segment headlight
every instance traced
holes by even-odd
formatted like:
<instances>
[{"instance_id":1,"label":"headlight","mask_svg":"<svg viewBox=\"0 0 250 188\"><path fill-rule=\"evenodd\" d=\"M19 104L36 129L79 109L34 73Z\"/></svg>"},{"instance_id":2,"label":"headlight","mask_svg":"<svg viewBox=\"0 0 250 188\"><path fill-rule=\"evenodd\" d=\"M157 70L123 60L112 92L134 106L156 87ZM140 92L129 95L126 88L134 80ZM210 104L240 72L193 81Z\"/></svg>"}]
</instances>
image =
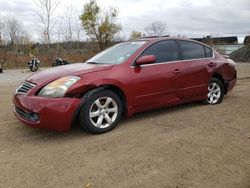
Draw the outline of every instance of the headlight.
<instances>
[{"instance_id":1,"label":"headlight","mask_svg":"<svg viewBox=\"0 0 250 188\"><path fill-rule=\"evenodd\" d=\"M43 88L39 93L38 96L48 97L55 98L59 97L63 97L69 88L79 80L80 80L80 77L74 76L66 76L68 77L63 77L50 83Z\"/></svg>"}]
</instances>

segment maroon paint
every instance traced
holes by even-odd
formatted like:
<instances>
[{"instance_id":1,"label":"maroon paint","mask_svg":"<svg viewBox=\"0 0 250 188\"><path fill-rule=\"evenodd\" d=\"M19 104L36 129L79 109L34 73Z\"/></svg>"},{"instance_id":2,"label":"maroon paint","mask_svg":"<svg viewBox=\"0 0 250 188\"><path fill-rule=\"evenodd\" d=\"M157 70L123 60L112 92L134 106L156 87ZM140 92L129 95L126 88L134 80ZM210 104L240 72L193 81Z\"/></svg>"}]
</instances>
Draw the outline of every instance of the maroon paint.
<instances>
[{"instance_id":1,"label":"maroon paint","mask_svg":"<svg viewBox=\"0 0 250 188\"><path fill-rule=\"evenodd\" d=\"M216 57L212 58L180 61L156 64L150 64L139 66L132 66L138 55L149 45L160 40L167 40L167 39L152 38L147 40L144 46L141 48L124 63L115 65L77 64L57 67L34 74L25 80L29 81L38 85L26 95L16 94L13 99L14 105L26 111L38 113L41 118L39 122L32 123L22 118L15 113L18 118L27 126L63 131L68 130L78 109L84 102L82 97L86 91L105 85L110 85L120 89L123 93L126 99L126 115L129 116L137 112L144 111L161 107L184 103L199 100L205 100L207 97L207 90L209 81L213 75L220 75L224 80L227 86L226 93L233 88L236 82L236 71L233 65L229 64L226 58L214 51ZM48 98L36 96L40 89L52 81L64 76L79 76L83 79L80 80L69 89L64 98ZM139 61L152 61L155 57L149 56Z\"/></svg>"}]
</instances>

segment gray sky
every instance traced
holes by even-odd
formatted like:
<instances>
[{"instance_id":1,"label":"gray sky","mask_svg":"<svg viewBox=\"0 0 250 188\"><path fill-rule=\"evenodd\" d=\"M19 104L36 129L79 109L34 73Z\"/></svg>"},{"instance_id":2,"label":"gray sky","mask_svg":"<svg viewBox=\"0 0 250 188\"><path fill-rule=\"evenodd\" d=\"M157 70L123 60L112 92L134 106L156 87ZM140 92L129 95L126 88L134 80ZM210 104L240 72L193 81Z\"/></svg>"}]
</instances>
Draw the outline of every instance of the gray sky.
<instances>
[{"instance_id":1,"label":"gray sky","mask_svg":"<svg viewBox=\"0 0 250 188\"><path fill-rule=\"evenodd\" d=\"M98 4L107 8L111 6L118 8L119 12L118 22L122 23L123 29L120 36L124 37L128 37L130 32L134 30L144 32L145 27L150 23L154 21L160 21L166 23L167 27L167 33L174 36L181 35L185 35L188 37L200 37L208 35L221 36L236 35L242 37L250 33L250 0L170 0L97 0ZM38 20L34 12L36 8L33 0L0 0L0 14L14 16L24 23L25 28L29 31L30 36L34 39L38 39L39 34L37 24ZM62 0L60 5L57 11L57 15L62 15L70 4L75 8L75 15L80 14L84 4L88 0Z\"/></svg>"}]
</instances>

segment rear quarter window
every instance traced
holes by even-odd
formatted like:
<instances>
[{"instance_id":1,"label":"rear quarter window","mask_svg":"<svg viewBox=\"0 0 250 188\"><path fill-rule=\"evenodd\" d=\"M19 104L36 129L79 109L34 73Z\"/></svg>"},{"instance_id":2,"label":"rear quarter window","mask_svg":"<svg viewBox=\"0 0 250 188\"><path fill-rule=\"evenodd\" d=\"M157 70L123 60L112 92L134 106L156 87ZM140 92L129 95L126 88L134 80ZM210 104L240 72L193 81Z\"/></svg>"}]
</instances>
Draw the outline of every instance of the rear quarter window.
<instances>
[{"instance_id":1,"label":"rear quarter window","mask_svg":"<svg viewBox=\"0 0 250 188\"><path fill-rule=\"evenodd\" d=\"M202 45L194 42L186 41L179 41L181 53L184 60L193 59L206 58L205 50L203 45Z\"/></svg>"},{"instance_id":2,"label":"rear quarter window","mask_svg":"<svg viewBox=\"0 0 250 188\"><path fill-rule=\"evenodd\" d=\"M209 48L205 46L204 48L205 48L206 57L212 57L213 55L213 53L212 49Z\"/></svg>"}]
</instances>

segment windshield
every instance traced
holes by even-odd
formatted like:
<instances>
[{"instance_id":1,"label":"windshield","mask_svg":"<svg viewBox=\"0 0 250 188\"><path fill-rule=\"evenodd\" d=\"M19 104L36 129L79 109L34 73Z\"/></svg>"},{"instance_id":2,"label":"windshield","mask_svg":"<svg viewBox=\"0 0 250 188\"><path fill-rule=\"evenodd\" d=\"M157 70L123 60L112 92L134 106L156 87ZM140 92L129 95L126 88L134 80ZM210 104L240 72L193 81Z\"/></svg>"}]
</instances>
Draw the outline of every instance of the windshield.
<instances>
[{"instance_id":1,"label":"windshield","mask_svg":"<svg viewBox=\"0 0 250 188\"><path fill-rule=\"evenodd\" d=\"M125 61L141 47L147 42L145 41L132 41L134 42L129 42L121 43L109 48L98 54L92 58L87 61L87 63L104 64L119 64L124 62Z\"/></svg>"}]
</instances>

